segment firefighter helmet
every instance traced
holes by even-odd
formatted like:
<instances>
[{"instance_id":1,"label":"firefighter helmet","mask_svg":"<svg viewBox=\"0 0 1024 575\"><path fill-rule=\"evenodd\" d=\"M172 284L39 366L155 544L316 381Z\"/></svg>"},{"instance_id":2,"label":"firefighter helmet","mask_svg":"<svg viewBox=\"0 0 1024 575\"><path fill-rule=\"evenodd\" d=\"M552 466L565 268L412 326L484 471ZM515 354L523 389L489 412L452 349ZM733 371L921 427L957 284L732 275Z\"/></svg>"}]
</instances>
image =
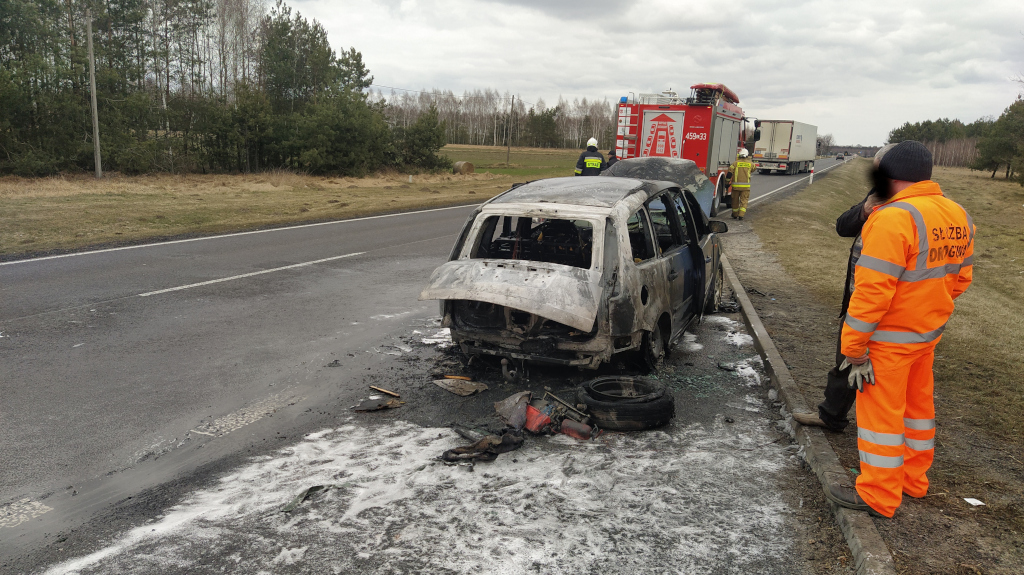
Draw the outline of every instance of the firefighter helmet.
<instances>
[{"instance_id":1,"label":"firefighter helmet","mask_svg":"<svg viewBox=\"0 0 1024 575\"><path fill-rule=\"evenodd\" d=\"M597 139L592 137L588 140L587 145L589 147L597 147L598 145L598 141Z\"/></svg>"},{"instance_id":2,"label":"firefighter helmet","mask_svg":"<svg viewBox=\"0 0 1024 575\"><path fill-rule=\"evenodd\" d=\"M742 148L739 152L739 157L745 158L748 157L749 153L747 149L746 148Z\"/></svg>"}]
</instances>

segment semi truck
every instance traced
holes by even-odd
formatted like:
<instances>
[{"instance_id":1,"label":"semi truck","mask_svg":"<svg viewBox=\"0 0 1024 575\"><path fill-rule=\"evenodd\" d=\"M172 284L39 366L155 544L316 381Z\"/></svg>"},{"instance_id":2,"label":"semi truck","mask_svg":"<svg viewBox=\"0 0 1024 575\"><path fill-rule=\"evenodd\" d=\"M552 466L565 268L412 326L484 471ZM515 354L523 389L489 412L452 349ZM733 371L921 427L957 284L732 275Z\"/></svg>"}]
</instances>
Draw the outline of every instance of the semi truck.
<instances>
[{"instance_id":1,"label":"semi truck","mask_svg":"<svg viewBox=\"0 0 1024 575\"><path fill-rule=\"evenodd\" d=\"M795 174L809 171L813 168L817 145L816 126L790 120L759 120L756 124L758 131L752 156L754 167L760 174L773 173Z\"/></svg>"},{"instance_id":2,"label":"semi truck","mask_svg":"<svg viewBox=\"0 0 1024 575\"><path fill-rule=\"evenodd\" d=\"M690 97L682 97L672 90L619 98L618 121L615 149L618 159L646 157L669 157L694 161L704 176L714 183L712 198L697 198L709 216L716 216L720 205L730 201L724 175L747 138L751 127L739 105L739 97L722 83L691 85Z\"/></svg>"}]
</instances>

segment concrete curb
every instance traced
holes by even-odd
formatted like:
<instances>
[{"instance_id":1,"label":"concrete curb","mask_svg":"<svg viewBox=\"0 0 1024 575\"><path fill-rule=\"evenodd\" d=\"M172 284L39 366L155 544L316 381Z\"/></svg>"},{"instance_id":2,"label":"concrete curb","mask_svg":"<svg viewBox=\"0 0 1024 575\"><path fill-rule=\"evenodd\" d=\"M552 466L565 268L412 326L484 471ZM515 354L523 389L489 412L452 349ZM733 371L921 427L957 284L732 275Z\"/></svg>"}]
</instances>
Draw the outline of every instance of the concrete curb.
<instances>
[{"instance_id":1,"label":"concrete curb","mask_svg":"<svg viewBox=\"0 0 1024 575\"><path fill-rule=\"evenodd\" d=\"M778 393L786 411L788 423L794 427L796 438L803 450L805 459L815 473L825 489L831 484L849 480L849 476L820 428L801 426L788 417L788 413L815 411L807 402L766 330L737 276L723 253L722 263L727 280L740 305L743 318L757 350L763 361L765 369ZM866 512L856 511L829 502L853 555L857 575L896 575L895 565L886 545L882 540L873 522Z\"/></svg>"}]
</instances>

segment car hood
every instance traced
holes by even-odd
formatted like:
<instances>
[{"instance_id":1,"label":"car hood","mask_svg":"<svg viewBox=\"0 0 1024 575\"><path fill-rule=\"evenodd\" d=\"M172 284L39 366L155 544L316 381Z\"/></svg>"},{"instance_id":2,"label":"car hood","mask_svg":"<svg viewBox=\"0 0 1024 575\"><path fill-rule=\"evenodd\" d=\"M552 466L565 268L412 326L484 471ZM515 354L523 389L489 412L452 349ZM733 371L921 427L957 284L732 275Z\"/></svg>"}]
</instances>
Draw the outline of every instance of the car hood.
<instances>
[{"instance_id":1,"label":"car hood","mask_svg":"<svg viewBox=\"0 0 1024 575\"><path fill-rule=\"evenodd\" d=\"M600 272L556 264L502 260L474 259L451 261L437 268L432 274L427 286L419 296L419 300L470 300L497 304L530 313L587 332L593 328L602 295Z\"/></svg>"}]
</instances>

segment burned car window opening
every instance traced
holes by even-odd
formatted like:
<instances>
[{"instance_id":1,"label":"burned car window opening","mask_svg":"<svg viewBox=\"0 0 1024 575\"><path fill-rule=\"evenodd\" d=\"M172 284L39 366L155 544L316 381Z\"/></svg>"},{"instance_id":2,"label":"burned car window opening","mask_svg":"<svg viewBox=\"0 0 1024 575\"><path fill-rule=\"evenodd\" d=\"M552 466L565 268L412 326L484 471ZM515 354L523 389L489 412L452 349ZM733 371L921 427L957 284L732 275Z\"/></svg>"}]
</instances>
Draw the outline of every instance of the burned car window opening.
<instances>
[{"instance_id":1,"label":"burned car window opening","mask_svg":"<svg viewBox=\"0 0 1024 575\"><path fill-rule=\"evenodd\" d=\"M666 253L685 244L682 240L678 220L670 214L666 202L670 201L668 195L661 195L648 201L647 206L659 247L662 253Z\"/></svg>"},{"instance_id":2,"label":"burned car window opening","mask_svg":"<svg viewBox=\"0 0 1024 575\"><path fill-rule=\"evenodd\" d=\"M627 221L627 229L634 263L640 263L655 257L655 250L650 235L648 221L642 208L631 216Z\"/></svg>"},{"instance_id":3,"label":"burned car window opening","mask_svg":"<svg viewBox=\"0 0 1024 575\"><path fill-rule=\"evenodd\" d=\"M470 255L470 259L507 259L559 264L586 269L592 267L593 237L593 224L589 221L509 215L493 215L486 218L476 243Z\"/></svg>"},{"instance_id":4,"label":"burned car window opening","mask_svg":"<svg viewBox=\"0 0 1024 575\"><path fill-rule=\"evenodd\" d=\"M672 194L672 202L675 208L679 222L682 228L683 240L683 244L689 244L691 240L691 233L693 229L692 221L689 216L685 200L680 192L673 191ZM699 231L696 235L700 236Z\"/></svg>"}]
</instances>

